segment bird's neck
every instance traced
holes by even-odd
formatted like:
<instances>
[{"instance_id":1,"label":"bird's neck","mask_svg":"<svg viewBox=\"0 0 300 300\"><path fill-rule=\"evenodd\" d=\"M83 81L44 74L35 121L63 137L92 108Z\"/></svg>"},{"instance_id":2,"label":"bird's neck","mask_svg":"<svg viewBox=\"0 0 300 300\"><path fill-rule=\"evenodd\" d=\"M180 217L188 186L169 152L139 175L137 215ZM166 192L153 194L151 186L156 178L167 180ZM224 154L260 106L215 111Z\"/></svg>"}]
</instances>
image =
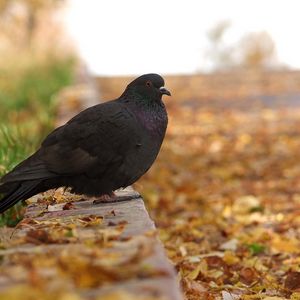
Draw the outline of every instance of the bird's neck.
<instances>
[{"instance_id":1,"label":"bird's neck","mask_svg":"<svg viewBox=\"0 0 300 300\"><path fill-rule=\"evenodd\" d=\"M162 109L165 110L165 108L163 102L159 99L151 99L151 96L147 95L142 95L138 93L133 89L128 89L123 93L119 99L123 102L127 103L129 106L136 107L140 110L152 112L153 113L161 111Z\"/></svg>"},{"instance_id":2,"label":"bird's neck","mask_svg":"<svg viewBox=\"0 0 300 300\"><path fill-rule=\"evenodd\" d=\"M167 113L164 104L161 100L157 101L152 99L148 99L138 94L134 93L134 91L130 91L127 93L122 95L119 100L125 103L128 108L139 120L149 131L156 135L157 134L160 136L164 136L168 121Z\"/></svg>"}]
</instances>

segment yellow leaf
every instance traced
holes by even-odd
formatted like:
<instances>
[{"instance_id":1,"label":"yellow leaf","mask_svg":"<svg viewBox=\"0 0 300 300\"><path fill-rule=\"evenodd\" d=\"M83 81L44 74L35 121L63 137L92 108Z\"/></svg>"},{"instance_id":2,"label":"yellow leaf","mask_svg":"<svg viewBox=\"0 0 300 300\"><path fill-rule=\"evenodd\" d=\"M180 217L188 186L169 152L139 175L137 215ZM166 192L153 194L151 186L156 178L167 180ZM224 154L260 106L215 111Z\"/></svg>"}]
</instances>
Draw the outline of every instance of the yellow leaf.
<instances>
[{"instance_id":1,"label":"yellow leaf","mask_svg":"<svg viewBox=\"0 0 300 300\"><path fill-rule=\"evenodd\" d=\"M272 241L272 245L273 251L274 249L276 253L279 252L295 253L299 253L300 248L299 247L299 242L295 239L286 239L282 237L276 236Z\"/></svg>"},{"instance_id":2,"label":"yellow leaf","mask_svg":"<svg viewBox=\"0 0 300 300\"><path fill-rule=\"evenodd\" d=\"M228 265L233 265L239 263L240 259L231 251L225 251L223 259Z\"/></svg>"},{"instance_id":3,"label":"yellow leaf","mask_svg":"<svg viewBox=\"0 0 300 300\"><path fill-rule=\"evenodd\" d=\"M193 271L188 274L187 278L194 280L198 277L199 273L201 273L206 274L208 269L208 268L207 264L205 260L202 260Z\"/></svg>"},{"instance_id":4,"label":"yellow leaf","mask_svg":"<svg viewBox=\"0 0 300 300\"><path fill-rule=\"evenodd\" d=\"M290 297L291 300L300 300L300 293L298 292L294 292L296 293L292 293L292 295Z\"/></svg>"}]
</instances>

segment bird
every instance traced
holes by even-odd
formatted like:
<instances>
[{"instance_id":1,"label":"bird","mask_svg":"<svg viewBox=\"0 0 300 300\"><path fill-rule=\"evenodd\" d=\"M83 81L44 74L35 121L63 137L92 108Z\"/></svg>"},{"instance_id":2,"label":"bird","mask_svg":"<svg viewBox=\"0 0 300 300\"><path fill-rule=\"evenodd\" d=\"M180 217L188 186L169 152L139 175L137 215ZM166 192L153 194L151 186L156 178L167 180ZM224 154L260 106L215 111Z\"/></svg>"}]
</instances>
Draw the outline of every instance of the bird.
<instances>
[{"instance_id":1,"label":"bird","mask_svg":"<svg viewBox=\"0 0 300 300\"><path fill-rule=\"evenodd\" d=\"M0 179L0 213L2 213L20 201L28 199L36 194L61 187L69 188L72 193L94 197L99 197L105 195L114 196L113 191L131 185L147 172L154 162L160 150L167 129L168 117L165 105L162 99L162 95L172 95L165 87L164 79L158 74L152 73L138 77L128 84L125 90L119 98L87 108L75 116L66 123L52 131L43 141L37 151L19 164Z\"/></svg>"}]
</instances>

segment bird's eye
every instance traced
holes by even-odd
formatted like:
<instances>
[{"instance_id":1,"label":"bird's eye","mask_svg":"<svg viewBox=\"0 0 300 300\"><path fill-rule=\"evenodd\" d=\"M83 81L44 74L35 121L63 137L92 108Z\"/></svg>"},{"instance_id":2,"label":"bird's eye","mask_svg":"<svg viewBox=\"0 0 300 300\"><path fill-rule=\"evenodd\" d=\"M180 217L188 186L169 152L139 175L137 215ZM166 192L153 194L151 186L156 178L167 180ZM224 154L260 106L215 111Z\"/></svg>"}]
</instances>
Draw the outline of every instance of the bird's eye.
<instances>
[{"instance_id":1,"label":"bird's eye","mask_svg":"<svg viewBox=\"0 0 300 300\"><path fill-rule=\"evenodd\" d=\"M146 84L146 86L151 87L152 86L152 82L151 81L147 81Z\"/></svg>"}]
</instances>

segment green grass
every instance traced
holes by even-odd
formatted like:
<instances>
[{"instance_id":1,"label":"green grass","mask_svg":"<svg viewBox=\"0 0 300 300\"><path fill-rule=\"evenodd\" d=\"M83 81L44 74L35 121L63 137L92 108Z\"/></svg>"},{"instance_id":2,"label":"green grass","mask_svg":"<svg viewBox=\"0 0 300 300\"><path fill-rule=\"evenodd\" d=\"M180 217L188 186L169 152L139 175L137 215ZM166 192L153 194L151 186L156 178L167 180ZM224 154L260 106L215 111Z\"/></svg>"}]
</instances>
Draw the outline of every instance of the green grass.
<instances>
[{"instance_id":1,"label":"green grass","mask_svg":"<svg viewBox=\"0 0 300 300\"><path fill-rule=\"evenodd\" d=\"M20 71L14 72L14 70L4 71L0 69L0 173L0 177L11 169L37 149L41 141L49 131L53 129L55 114L55 110L54 95L63 87L71 83L73 76L73 71L74 61L71 59L60 59L50 58L47 62L30 64ZM14 226L22 217L23 207L22 203L19 203L0 216L0 226Z\"/></svg>"},{"instance_id":2,"label":"green grass","mask_svg":"<svg viewBox=\"0 0 300 300\"><path fill-rule=\"evenodd\" d=\"M1 109L0 116L7 112L16 111L33 111L37 109L47 107L52 104L52 96L63 86L70 83L72 76L72 72L70 72L74 64L74 60L70 58L64 60L50 57L48 61L42 62L38 62L27 65L23 69L15 71L12 69L0 69L0 103Z\"/></svg>"},{"instance_id":3,"label":"green grass","mask_svg":"<svg viewBox=\"0 0 300 300\"><path fill-rule=\"evenodd\" d=\"M34 148L36 145L36 141L33 141L26 136L24 131L21 130L20 127L15 127L11 125L1 125L0 130L0 177L6 173L10 170L19 162L25 158L29 153L33 152ZM14 226L22 219L23 211L23 203L19 203L0 216L0 226Z\"/></svg>"},{"instance_id":4,"label":"green grass","mask_svg":"<svg viewBox=\"0 0 300 300\"><path fill-rule=\"evenodd\" d=\"M18 130L14 130L10 127L1 125L0 130L0 177L17 164L17 162L24 158L27 154L31 152L30 145L27 141L24 144L23 139L24 138ZM22 203L19 203L0 216L0 226L14 226L22 219L23 207Z\"/></svg>"}]
</instances>

